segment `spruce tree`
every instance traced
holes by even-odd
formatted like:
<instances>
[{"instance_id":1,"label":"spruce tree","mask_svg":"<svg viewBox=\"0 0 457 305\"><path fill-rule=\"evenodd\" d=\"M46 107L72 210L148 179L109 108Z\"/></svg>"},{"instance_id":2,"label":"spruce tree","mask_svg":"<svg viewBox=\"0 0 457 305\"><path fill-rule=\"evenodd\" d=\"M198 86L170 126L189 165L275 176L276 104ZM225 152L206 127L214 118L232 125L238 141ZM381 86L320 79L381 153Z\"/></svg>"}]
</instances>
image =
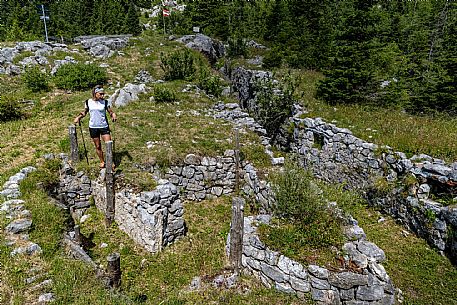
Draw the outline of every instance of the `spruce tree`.
<instances>
[{"instance_id":1,"label":"spruce tree","mask_svg":"<svg viewBox=\"0 0 457 305\"><path fill-rule=\"evenodd\" d=\"M139 35L141 32L141 27L139 23L139 13L133 1L130 1L128 11L125 20L126 29L126 33L132 34L135 35Z\"/></svg>"},{"instance_id":2,"label":"spruce tree","mask_svg":"<svg viewBox=\"0 0 457 305\"><path fill-rule=\"evenodd\" d=\"M376 25L377 19L375 6L377 1L354 0L352 4L347 7L346 16L338 30L335 50L331 61L330 68L324 72L326 78L318 84L317 95L332 104L339 103L364 103L370 101L375 90L374 68L371 63L370 55L373 48L373 39L376 35Z\"/></svg>"}]
</instances>

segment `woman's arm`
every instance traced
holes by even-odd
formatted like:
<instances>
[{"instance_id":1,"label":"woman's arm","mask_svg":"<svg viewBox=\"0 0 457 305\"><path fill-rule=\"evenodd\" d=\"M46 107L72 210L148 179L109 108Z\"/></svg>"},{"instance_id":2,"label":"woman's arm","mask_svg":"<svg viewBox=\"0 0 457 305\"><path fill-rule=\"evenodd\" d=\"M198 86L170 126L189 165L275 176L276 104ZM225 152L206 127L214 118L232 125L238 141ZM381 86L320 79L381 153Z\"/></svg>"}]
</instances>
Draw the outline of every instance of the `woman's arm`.
<instances>
[{"instance_id":1,"label":"woman's arm","mask_svg":"<svg viewBox=\"0 0 457 305\"><path fill-rule=\"evenodd\" d=\"M79 113L77 117L74 119L74 123L77 124L79 124L80 120L84 117L85 117L88 111L88 110L86 107L85 110Z\"/></svg>"},{"instance_id":2,"label":"woman's arm","mask_svg":"<svg viewBox=\"0 0 457 305\"><path fill-rule=\"evenodd\" d=\"M115 122L117 120L117 116L116 115L110 106L109 105L107 109L111 117L113 122Z\"/></svg>"}]
</instances>

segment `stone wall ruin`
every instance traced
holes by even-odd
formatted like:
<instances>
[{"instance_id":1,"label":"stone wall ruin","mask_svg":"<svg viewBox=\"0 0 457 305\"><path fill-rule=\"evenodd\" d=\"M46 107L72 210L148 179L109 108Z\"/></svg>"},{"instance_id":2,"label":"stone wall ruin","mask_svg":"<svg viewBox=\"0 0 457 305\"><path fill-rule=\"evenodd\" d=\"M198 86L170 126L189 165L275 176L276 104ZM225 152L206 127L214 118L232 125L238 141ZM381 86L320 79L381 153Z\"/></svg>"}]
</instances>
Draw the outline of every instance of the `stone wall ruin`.
<instances>
[{"instance_id":1,"label":"stone wall ruin","mask_svg":"<svg viewBox=\"0 0 457 305\"><path fill-rule=\"evenodd\" d=\"M379 146L354 136L350 130L338 127L319 118L309 118L299 105L294 105L293 116L286 121L280 135L276 137L276 145L298 155L303 166L311 170L315 176L332 183L340 183L349 188L362 190L366 194L370 204L392 216L407 228L428 241L429 244L449 254L453 262L457 260L457 218L457 162L448 164L442 160L423 154L408 158L404 153L396 151L387 146ZM255 83L259 78L272 77L268 72L250 70L237 66L229 76L233 87L237 91L241 107L248 112L255 109ZM375 186L377 181L388 185L391 189L379 191ZM435 199L447 198L449 205L444 205Z\"/></svg>"}]
</instances>

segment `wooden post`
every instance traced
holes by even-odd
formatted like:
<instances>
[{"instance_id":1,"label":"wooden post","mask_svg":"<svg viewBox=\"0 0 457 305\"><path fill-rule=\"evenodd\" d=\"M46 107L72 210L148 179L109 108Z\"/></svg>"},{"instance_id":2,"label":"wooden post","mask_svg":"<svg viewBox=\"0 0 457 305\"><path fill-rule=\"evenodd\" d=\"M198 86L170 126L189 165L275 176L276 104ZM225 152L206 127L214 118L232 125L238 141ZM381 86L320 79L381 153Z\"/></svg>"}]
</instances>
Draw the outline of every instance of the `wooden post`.
<instances>
[{"instance_id":1,"label":"wooden post","mask_svg":"<svg viewBox=\"0 0 457 305\"><path fill-rule=\"evenodd\" d=\"M114 194L114 177L112 168L113 162L113 152L112 148L113 142L108 140L106 143L106 163L105 161L106 169L106 209L106 214L105 223L108 228L114 220L115 211Z\"/></svg>"},{"instance_id":2,"label":"wooden post","mask_svg":"<svg viewBox=\"0 0 457 305\"><path fill-rule=\"evenodd\" d=\"M76 126L74 125L70 125L69 128L69 134L70 144L71 148L70 157L73 162L78 162L79 160L79 152L77 139Z\"/></svg>"},{"instance_id":3,"label":"wooden post","mask_svg":"<svg viewBox=\"0 0 457 305\"><path fill-rule=\"evenodd\" d=\"M237 197L232 198L232 216L230 232L230 248L229 259L231 267L235 270L238 274L242 266L242 253L243 239L244 217L244 206L245 202L243 198Z\"/></svg>"},{"instance_id":4,"label":"wooden post","mask_svg":"<svg viewBox=\"0 0 457 305\"><path fill-rule=\"evenodd\" d=\"M240 152L239 133L239 129L237 128L235 128L235 192L237 195L239 191L240 175Z\"/></svg>"},{"instance_id":5,"label":"wooden post","mask_svg":"<svg viewBox=\"0 0 457 305\"><path fill-rule=\"evenodd\" d=\"M118 253L111 253L107 258L107 273L109 280L109 286L115 288L116 288L120 287L121 283L121 279L120 260L120 254Z\"/></svg>"},{"instance_id":6,"label":"wooden post","mask_svg":"<svg viewBox=\"0 0 457 305\"><path fill-rule=\"evenodd\" d=\"M77 244L81 244L82 241L81 236L80 229L79 225L75 225L74 227L75 237L75 241Z\"/></svg>"}]
</instances>

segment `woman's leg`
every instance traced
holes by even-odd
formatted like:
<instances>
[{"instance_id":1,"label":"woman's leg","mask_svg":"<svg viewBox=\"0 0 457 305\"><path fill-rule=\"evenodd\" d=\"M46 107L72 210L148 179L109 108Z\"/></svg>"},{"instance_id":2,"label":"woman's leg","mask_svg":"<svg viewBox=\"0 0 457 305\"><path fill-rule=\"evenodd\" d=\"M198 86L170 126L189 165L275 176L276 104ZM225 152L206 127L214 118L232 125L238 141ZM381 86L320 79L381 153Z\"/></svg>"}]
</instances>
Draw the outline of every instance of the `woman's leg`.
<instances>
[{"instance_id":1,"label":"woman's leg","mask_svg":"<svg viewBox=\"0 0 457 305\"><path fill-rule=\"evenodd\" d=\"M105 143L108 141L111 141L111 135L109 134L108 134L101 135L102 138Z\"/></svg>"},{"instance_id":2,"label":"woman's leg","mask_svg":"<svg viewBox=\"0 0 457 305\"><path fill-rule=\"evenodd\" d=\"M102 150L100 138L99 137L97 138L92 138L93 141L96 149L96 152L100 160L100 167L104 167L105 164L104 159L103 152Z\"/></svg>"}]
</instances>

